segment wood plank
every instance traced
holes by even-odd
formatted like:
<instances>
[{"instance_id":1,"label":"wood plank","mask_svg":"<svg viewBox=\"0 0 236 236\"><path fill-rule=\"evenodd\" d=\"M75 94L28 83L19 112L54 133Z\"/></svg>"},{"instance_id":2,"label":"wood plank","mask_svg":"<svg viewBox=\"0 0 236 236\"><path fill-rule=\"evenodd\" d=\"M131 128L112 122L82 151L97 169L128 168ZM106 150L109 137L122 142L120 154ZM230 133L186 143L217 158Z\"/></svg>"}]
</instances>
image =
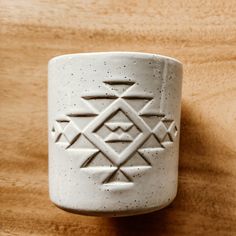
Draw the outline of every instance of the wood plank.
<instances>
[{"instance_id":1,"label":"wood plank","mask_svg":"<svg viewBox=\"0 0 236 236\"><path fill-rule=\"evenodd\" d=\"M0 5L0 113L1 146L0 171L0 235L144 235L236 235L236 85L236 8L235 1L208 0L204 1L193 0L141 1L118 1L106 0L102 1L28 0L11 1L1 0ZM180 156L179 189L177 198L170 206L157 212L141 216L112 219L81 216L67 213L55 207L48 198L47 173L47 62L51 57L66 53L97 51L137 51L157 53L176 57L184 63L184 73Z\"/></svg>"}]
</instances>

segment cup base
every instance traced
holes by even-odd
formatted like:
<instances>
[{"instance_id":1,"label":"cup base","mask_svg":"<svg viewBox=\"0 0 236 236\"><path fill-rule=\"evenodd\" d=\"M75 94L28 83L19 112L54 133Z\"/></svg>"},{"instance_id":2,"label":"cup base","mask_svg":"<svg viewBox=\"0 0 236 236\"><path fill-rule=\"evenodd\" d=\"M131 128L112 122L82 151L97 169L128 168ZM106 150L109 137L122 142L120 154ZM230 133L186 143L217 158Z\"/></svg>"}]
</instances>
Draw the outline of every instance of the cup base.
<instances>
[{"instance_id":1,"label":"cup base","mask_svg":"<svg viewBox=\"0 0 236 236\"><path fill-rule=\"evenodd\" d=\"M146 214L154 212L162 209L166 207L171 204L174 200L176 196L176 194L174 197L167 202L159 206L143 209L124 210L118 211L95 211L79 209L73 209L61 206L55 203L53 204L55 205L59 208L67 212L69 212L75 214L83 215L88 216L110 217L126 217L138 215Z\"/></svg>"}]
</instances>

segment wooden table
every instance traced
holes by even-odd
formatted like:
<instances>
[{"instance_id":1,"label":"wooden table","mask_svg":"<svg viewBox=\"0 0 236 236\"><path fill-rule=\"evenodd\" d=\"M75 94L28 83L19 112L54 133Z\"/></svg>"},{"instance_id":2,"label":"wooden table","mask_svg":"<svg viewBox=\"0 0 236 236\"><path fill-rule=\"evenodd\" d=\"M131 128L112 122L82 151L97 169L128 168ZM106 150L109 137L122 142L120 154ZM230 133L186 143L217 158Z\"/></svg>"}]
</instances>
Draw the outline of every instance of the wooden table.
<instances>
[{"instance_id":1,"label":"wooden table","mask_svg":"<svg viewBox=\"0 0 236 236\"><path fill-rule=\"evenodd\" d=\"M1 117L0 124L1 128L0 189L0 235L111 235L181 235L236 235L236 4L234 0L211 0L141 1L105 0L101 1L37 0L20 0L14 1L0 0L0 59ZM67 213L55 207L48 198L47 152L47 63L50 58L60 54L93 51L116 51L114 50L153 52L176 57L184 63L184 71L179 180L179 191L176 200L167 208L154 213L141 216L112 219L81 216Z\"/></svg>"}]
</instances>

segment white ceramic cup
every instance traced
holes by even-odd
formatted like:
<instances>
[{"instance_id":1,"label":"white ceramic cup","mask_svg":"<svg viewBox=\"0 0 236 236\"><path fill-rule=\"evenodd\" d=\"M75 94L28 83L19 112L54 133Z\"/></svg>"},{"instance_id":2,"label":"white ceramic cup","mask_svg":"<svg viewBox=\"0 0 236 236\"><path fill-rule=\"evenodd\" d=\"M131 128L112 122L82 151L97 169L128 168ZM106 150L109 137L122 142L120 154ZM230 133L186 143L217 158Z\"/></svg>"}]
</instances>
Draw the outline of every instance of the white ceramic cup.
<instances>
[{"instance_id":1,"label":"white ceramic cup","mask_svg":"<svg viewBox=\"0 0 236 236\"><path fill-rule=\"evenodd\" d=\"M51 200L59 207L72 212L89 215L112 216L125 216L145 213L157 210L170 204L176 195L177 191L181 99L182 67L180 62L172 58L154 54L130 52L103 52L101 53L87 53L63 55L51 59L49 63L48 102L49 142L49 187Z\"/></svg>"}]
</instances>

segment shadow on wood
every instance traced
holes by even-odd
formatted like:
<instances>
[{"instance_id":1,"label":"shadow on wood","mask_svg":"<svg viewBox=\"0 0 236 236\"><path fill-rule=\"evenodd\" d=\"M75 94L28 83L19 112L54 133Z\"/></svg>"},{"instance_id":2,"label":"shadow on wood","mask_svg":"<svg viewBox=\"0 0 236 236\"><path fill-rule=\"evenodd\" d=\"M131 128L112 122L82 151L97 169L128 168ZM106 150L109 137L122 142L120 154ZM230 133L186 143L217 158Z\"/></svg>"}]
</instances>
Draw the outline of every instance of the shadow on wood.
<instances>
[{"instance_id":1,"label":"shadow on wood","mask_svg":"<svg viewBox=\"0 0 236 236\"><path fill-rule=\"evenodd\" d=\"M181 132L180 148L179 175L179 186L177 196L173 203L164 209L149 214L130 217L117 218L107 219L111 225L115 228L116 235L171 235L174 231L178 236L196 227L197 233L206 233L206 229L204 229L204 225L211 225L212 221L211 217L215 214L217 214L217 207L211 206L213 204L212 197L214 189L209 187L211 181L206 173L211 172L211 178L220 173L225 173L220 169L217 171L216 164L212 167L207 160L207 159L211 158L211 163L217 163L217 155L213 156L210 150L215 149L216 151L220 148L218 140L215 139L212 143L208 141L212 135L207 133L207 125L201 120L195 118L198 116L198 112L185 102L182 105ZM196 202L195 206L191 205L191 202ZM206 217L204 218L200 217L203 213ZM189 231L190 236L193 232ZM212 225L213 228L218 226ZM205 175L206 179L202 179ZM208 147L210 143L212 146ZM188 212L189 216L185 213Z\"/></svg>"}]
</instances>

